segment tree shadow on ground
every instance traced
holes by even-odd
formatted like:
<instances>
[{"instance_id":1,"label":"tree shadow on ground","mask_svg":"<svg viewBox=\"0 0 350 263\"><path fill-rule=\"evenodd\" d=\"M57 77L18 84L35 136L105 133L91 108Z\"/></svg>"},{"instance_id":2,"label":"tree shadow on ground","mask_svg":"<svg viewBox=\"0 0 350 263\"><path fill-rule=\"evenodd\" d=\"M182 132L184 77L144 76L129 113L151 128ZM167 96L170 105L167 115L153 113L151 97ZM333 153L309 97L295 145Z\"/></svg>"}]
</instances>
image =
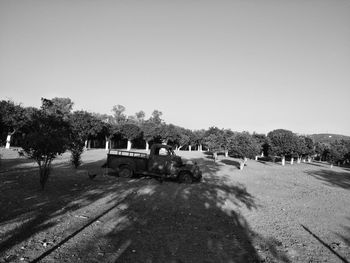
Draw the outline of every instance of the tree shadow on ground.
<instances>
[{"instance_id":1,"label":"tree shadow on ground","mask_svg":"<svg viewBox=\"0 0 350 263\"><path fill-rule=\"evenodd\" d=\"M312 166L314 166L326 168L328 165L329 167L329 164L314 162L307 163L309 162L305 163Z\"/></svg>"},{"instance_id":2,"label":"tree shadow on ground","mask_svg":"<svg viewBox=\"0 0 350 263\"><path fill-rule=\"evenodd\" d=\"M206 158L196 159L204 174L202 182L190 185L167 182L160 184L152 180L133 193L120 204L120 208L112 211L109 215L102 219L103 223L97 235L89 239L79 240L83 247L78 249L72 247L70 251L65 251L66 255L60 255L61 260L68 260L71 253L83 257L85 262L96 262L100 261L109 262L259 262L266 261L289 262L288 258L283 251L282 243L273 238L266 238L253 231L246 220L239 211L243 209L253 210L258 208L254 197L249 193L244 185L232 181L229 174L216 174L220 167ZM261 253L265 253L264 259Z\"/></svg>"},{"instance_id":3,"label":"tree shadow on ground","mask_svg":"<svg viewBox=\"0 0 350 263\"><path fill-rule=\"evenodd\" d=\"M348 222L349 221L347 225L343 225L343 230L341 234L337 233L334 233L340 238L341 242L337 241L330 244L331 248L338 252L346 259L349 259L350 257L350 229L349 225L350 221L350 217L347 217Z\"/></svg>"},{"instance_id":4,"label":"tree shadow on ground","mask_svg":"<svg viewBox=\"0 0 350 263\"><path fill-rule=\"evenodd\" d=\"M32 238L37 234L42 233L46 239L57 240L61 238L65 230L61 224L68 216L72 227L81 224L81 218L75 217L77 213L84 213L89 210L89 205L95 202L100 201L109 196L116 196L116 192L121 191L128 190L134 187L135 183L130 183L126 185L119 184L116 178L105 176L99 176L93 181L89 179L88 173L92 172L101 173L101 166L105 160L100 160L95 162L86 163L80 168L76 170L68 163L58 163L53 165L53 169L46 186L44 190L40 190L38 170L27 169L27 170L20 169L0 174L0 258L6 254L8 250L20 243L25 241L30 243ZM100 210L90 211L92 214L100 212L104 208L101 204ZM25 248L29 250L34 244L30 244ZM45 233L49 229L54 232ZM37 246L33 250L37 250Z\"/></svg>"},{"instance_id":5,"label":"tree shadow on ground","mask_svg":"<svg viewBox=\"0 0 350 263\"><path fill-rule=\"evenodd\" d=\"M327 185L340 187L346 189L350 189L350 171L346 171L342 172L334 171L327 169L320 169L322 170L314 171L307 171L306 173L326 183Z\"/></svg>"},{"instance_id":6,"label":"tree shadow on ground","mask_svg":"<svg viewBox=\"0 0 350 263\"><path fill-rule=\"evenodd\" d=\"M344 229L343 234L337 234L349 248L350 246L350 227L348 226L343 226ZM347 219L350 223L350 217L347 217ZM350 255L350 250L349 253Z\"/></svg>"},{"instance_id":7,"label":"tree shadow on ground","mask_svg":"<svg viewBox=\"0 0 350 263\"><path fill-rule=\"evenodd\" d=\"M238 170L240 167L240 162L235 160L229 159L224 159L219 162L223 163L227 165L230 165L236 167Z\"/></svg>"}]
</instances>

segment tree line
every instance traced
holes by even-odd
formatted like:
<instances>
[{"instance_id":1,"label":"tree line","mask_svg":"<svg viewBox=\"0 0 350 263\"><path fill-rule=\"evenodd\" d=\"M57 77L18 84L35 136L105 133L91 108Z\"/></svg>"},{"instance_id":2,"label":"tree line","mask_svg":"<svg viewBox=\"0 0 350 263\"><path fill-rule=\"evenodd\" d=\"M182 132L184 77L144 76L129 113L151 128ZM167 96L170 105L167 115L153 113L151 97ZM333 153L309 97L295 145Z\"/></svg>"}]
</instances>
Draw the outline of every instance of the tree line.
<instances>
[{"instance_id":1,"label":"tree line","mask_svg":"<svg viewBox=\"0 0 350 263\"><path fill-rule=\"evenodd\" d=\"M293 165L294 160L299 164L303 158L309 161L314 158L332 163L343 162L350 159L350 141L341 140L329 144L319 143L314 143L312 139L307 136L298 135L289 130L279 129L271 131L267 135L263 134L244 132L236 132L229 129L221 129L217 127L211 127L205 130L191 130L172 124L167 124L162 118L162 111L154 110L149 118L145 118L145 112L141 110L133 115L127 116L125 112L125 107L121 105L112 106L112 115L87 112L83 110L72 111L74 103L68 98L55 98L49 99L41 98L41 108L25 107L8 100L0 100L0 144L9 149L11 142L11 138L16 135L20 145L27 156L35 160L38 164L40 172L40 181L43 188L48 178L52 160L57 156L68 150L71 152L71 162L77 168L81 163L81 154L88 145L90 140L94 138L103 138L106 149L113 148L113 141L127 140L127 151L132 148L134 142L142 140L147 151L152 143L162 143L171 145L177 150L186 149L190 151L194 149L201 151L205 150L211 152L215 161L217 154L221 153L242 159L241 170L245 165L247 158L256 158L260 156L273 159L277 156L281 158L283 166L287 157Z\"/></svg>"}]
</instances>

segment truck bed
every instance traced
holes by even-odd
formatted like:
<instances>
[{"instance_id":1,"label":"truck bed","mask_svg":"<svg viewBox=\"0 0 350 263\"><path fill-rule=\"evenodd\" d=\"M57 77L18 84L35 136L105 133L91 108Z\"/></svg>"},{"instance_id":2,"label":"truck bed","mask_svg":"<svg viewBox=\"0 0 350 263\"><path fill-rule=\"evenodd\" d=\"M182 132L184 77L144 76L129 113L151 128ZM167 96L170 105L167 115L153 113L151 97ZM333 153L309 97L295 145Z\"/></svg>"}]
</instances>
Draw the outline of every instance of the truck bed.
<instances>
[{"instance_id":1,"label":"truck bed","mask_svg":"<svg viewBox=\"0 0 350 263\"><path fill-rule=\"evenodd\" d=\"M107 167L115 170L118 171L121 166L126 165L127 165L132 168L135 174L138 174L147 171L148 158L148 154L139 152L135 152L111 149L107 155Z\"/></svg>"},{"instance_id":2,"label":"truck bed","mask_svg":"<svg viewBox=\"0 0 350 263\"><path fill-rule=\"evenodd\" d=\"M135 152L120 150L114 149L110 149L108 154L111 155L117 155L124 156L135 157L144 158L148 158L148 154L139 152Z\"/></svg>"}]
</instances>

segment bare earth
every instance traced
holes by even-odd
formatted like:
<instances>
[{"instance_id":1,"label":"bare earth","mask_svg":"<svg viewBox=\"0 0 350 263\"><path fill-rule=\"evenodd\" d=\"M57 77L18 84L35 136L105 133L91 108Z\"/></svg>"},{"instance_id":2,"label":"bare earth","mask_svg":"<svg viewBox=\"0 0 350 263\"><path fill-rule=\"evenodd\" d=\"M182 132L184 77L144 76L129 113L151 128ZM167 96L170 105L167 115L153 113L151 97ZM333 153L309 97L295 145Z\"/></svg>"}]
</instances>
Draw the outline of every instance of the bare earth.
<instances>
[{"instance_id":1,"label":"bare earth","mask_svg":"<svg viewBox=\"0 0 350 263\"><path fill-rule=\"evenodd\" d=\"M38 262L348 262L350 258L350 169L335 167L331 169L324 163L306 163L282 166L278 164L249 160L243 171L238 170L236 159L221 157L216 164L203 152L179 152L184 158L198 162L204 174L202 182L190 185L167 181L162 183L150 178L123 179L113 176L112 172L98 168L105 162L106 154L105 150L90 150L83 154L84 165L76 171L68 164L69 154L65 154L56 160L45 191L39 190L38 170L32 162L18 156L14 151L1 149L2 158L0 169L0 262L33 262L45 252L50 252ZM99 175L93 180L89 180L87 173Z\"/></svg>"}]
</instances>

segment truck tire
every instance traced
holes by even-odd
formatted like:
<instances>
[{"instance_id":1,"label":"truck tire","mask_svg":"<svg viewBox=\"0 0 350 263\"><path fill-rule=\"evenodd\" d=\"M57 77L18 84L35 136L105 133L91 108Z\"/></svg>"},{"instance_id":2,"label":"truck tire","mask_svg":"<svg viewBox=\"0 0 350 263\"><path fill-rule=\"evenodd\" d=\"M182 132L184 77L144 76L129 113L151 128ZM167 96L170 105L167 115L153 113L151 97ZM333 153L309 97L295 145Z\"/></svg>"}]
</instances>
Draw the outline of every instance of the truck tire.
<instances>
[{"instance_id":1,"label":"truck tire","mask_svg":"<svg viewBox=\"0 0 350 263\"><path fill-rule=\"evenodd\" d=\"M179 182L182 183L191 184L193 182L193 178L191 174L192 173L186 172L182 172L181 174L180 172L179 178Z\"/></svg>"},{"instance_id":2,"label":"truck tire","mask_svg":"<svg viewBox=\"0 0 350 263\"><path fill-rule=\"evenodd\" d=\"M119 177L126 178L131 178L133 175L133 171L129 166L125 165L120 168L118 173Z\"/></svg>"}]
</instances>

